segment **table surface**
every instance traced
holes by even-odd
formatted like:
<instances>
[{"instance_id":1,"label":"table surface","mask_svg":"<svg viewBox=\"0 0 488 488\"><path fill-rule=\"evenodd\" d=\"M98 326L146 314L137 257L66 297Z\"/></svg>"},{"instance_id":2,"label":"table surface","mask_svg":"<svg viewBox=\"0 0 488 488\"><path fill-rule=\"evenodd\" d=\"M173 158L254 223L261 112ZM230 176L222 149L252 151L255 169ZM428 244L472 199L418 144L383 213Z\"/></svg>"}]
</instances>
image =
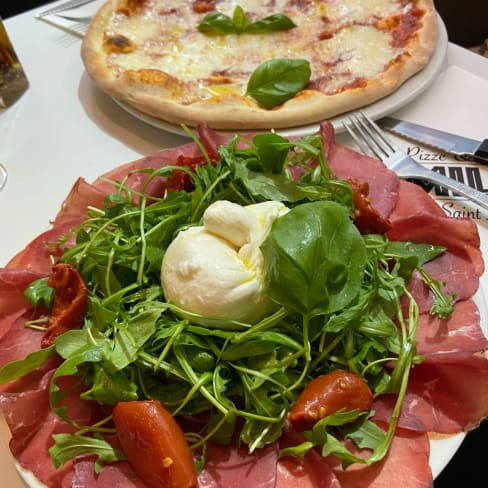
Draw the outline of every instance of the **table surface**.
<instances>
[{"instance_id":1,"label":"table surface","mask_svg":"<svg viewBox=\"0 0 488 488\"><path fill-rule=\"evenodd\" d=\"M101 174L121 164L154 152L159 149L178 145L189 140L148 125L130 115L97 89L85 72L80 57L80 40L34 18L35 10L5 20L7 30L30 81L30 89L14 106L0 112L0 162L8 169L8 180L5 188L0 193L0 215L2 226L2 235L0 239L0 266L4 265L35 236L48 228L50 219L54 217L69 188L80 175L90 181ZM488 429L484 426L469 434L452 460L435 482L435 488L451 488L463 482L471 488L487 484L474 480L483 477L483 466L479 453L485 453L488 442ZM488 79L488 60L449 42L445 67L457 66L484 79ZM24 486L11 464L4 446L0 446L0 477L1 485L16 488ZM30 225L22 225L22 221L28 221Z\"/></svg>"}]
</instances>

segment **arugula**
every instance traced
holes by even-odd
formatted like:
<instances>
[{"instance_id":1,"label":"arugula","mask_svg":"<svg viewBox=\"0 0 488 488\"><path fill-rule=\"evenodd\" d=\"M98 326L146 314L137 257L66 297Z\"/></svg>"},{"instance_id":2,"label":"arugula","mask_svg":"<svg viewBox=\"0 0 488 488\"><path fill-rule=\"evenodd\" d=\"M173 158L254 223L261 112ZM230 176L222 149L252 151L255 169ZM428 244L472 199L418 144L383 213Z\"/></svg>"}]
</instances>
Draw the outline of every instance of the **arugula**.
<instances>
[{"instance_id":1,"label":"arugula","mask_svg":"<svg viewBox=\"0 0 488 488\"><path fill-rule=\"evenodd\" d=\"M237 5L234 10L232 17L226 15L220 12L212 12L206 15L198 26L198 30L203 33L211 35L217 35L240 34L244 33L255 34L259 34L282 30L288 30L296 27L296 25L288 16L279 13L268 16L253 22L250 22L248 17L241 6Z\"/></svg>"},{"instance_id":2,"label":"arugula","mask_svg":"<svg viewBox=\"0 0 488 488\"><path fill-rule=\"evenodd\" d=\"M45 277L34 281L23 293L25 298L35 307L43 305L45 306L47 310L50 310L51 308L54 296L54 291L47 283L49 278Z\"/></svg>"},{"instance_id":3,"label":"arugula","mask_svg":"<svg viewBox=\"0 0 488 488\"><path fill-rule=\"evenodd\" d=\"M170 192L162 198L146 195L144 188L136 193L119 181L101 209L91 209L88 218L74 232L76 242L61 258L77 267L89 289L88 310L83 329L70 331L57 338L55 346L0 368L0 381L6 382L29 373L56 353L64 360L53 375L50 387L51 410L74 427L75 433L56 435L50 453L57 467L74 456L89 453L97 455L97 470L103 463L121 459L123 455L108 444L104 435L113 433L108 417L93 425L79 425L70 417L64 400L84 384L81 399L114 406L119 400L159 399L176 415L205 416L208 420L202 429L189 435L192 448L204 447L208 438L228 444L240 425L239 439L251 452L280 438L289 410L309 379L342 367L363 375L376 395L390 392L397 395L393 418L384 433L362 414L339 412L318 422L306 436L305 444L288 448L296 456L317 445L325 455L334 454L346 465L356 459L339 440L348 437L361 448L371 449L372 454L365 462L372 463L384 458L393 437L412 366L423 359L414 351L418 310L406 287L413 272L417 269L439 297L443 314L448 313L452 298L442 293L441 284L431 279L421 266L443 252L443 248L409 243L393 243L381 235L360 235L353 223L354 209L350 185L335 178L325 160L321 136L311 136L291 141L271 132L248 139L238 135L218 149L219 160L194 169L170 166L139 172L147 178L147 185L159 178L165 178L175 169L187 171L194 188L192 192ZM214 201L224 199L243 205L273 199L285 202L291 211L276 221L262 247L265 263L265 282L268 295L279 304L278 310L254 325L217 319L206 328L192 323L193 316L166 302L160 283L160 269L165 250L179 230L199 224L206 208ZM34 297L50 295L43 281L32 283L29 294ZM63 377L76 377L71 390L65 389ZM400 299L408 300L408 317L403 316ZM393 364L392 370L383 366Z\"/></svg>"},{"instance_id":4,"label":"arugula","mask_svg":"<svg viewBox=\"0 0 488 488\"><path fill-rule=\"evenodd\" d=\"M126 456L122 451L114 449L107 441L100 437L89 437L79 434L53 434L53 438L55 442L49 449L55 468L61 467L68 461L78 456L86 454L96 454L97 458L95 462L95 472L99 473L103 464L117 461L126 460Z\"/></svg>"},{"instance_id":5,"label":"arugula","mask_svg":"<svg viewBox=\"0 0 488 488\"><path fill-rule=\"evenodd\" d=\"M340 411L325 417L315 423L311 431L304 431L305 441L298 445L282 449L281 456L292 455L298 457L304 457L313 447L320 447L322 456L333 455L342 460L342 464L344 468L353 463L366 464L371 464L371 458L363 458L353 454L339 439L352 439L359 448L373 450L373 455L385 441L385 434L382 429L368 419L364 412L353 411Z\"/></svg>"},{"instance_id":6,"label":"arugula","mask_svg":"<svg viewBox=\"0 0 488 488\"><path fill-rule=\"evenodd\" d=\"M281 105L293 97L307 86L310 80L311 74L310 64L308 60L302 59L277 58L266 61L257 67L248 81L245 93L255 99L259 104L268 109Z\"/></svg>"}]
</instances>

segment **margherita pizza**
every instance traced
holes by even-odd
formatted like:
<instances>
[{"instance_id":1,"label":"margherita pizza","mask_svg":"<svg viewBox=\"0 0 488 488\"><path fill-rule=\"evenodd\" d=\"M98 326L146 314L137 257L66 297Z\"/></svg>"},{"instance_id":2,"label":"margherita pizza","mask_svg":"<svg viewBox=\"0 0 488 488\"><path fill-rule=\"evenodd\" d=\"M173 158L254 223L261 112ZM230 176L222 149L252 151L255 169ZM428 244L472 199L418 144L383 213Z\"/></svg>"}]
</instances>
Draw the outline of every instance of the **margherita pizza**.
<instances>
[{"instance_id":1,"label":"margherita pizza","mask_svg":"<svg viewBox=\"0 0 488 488\"><path fill-rule=\"evenodd\" d=\"M437 17L432 0L280 0L264 2L260 0L238 2L231 0L109 0L94 17L82 44L82 57L89 74L105 92L143 112L170 123L194 125L205 121L210 127L224 129L246 129L281 128L317 122L366 105L392 93L406 80L427 65L435 47L437 35Z\"/></svg>"}]
</instances>

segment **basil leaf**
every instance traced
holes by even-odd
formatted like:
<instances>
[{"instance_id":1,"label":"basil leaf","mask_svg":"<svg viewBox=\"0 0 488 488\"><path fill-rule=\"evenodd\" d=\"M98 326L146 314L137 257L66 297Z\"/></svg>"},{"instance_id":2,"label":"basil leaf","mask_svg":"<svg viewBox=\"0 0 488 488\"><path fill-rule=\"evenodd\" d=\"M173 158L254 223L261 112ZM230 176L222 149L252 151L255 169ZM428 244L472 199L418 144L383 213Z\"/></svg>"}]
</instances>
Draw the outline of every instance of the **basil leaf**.
<instances>
[{"instance_id":1,"label":"basil leaf","mask_svg":"<svg viewBox=\"0 0 488 488\"><path fill-rule=\"evenodd\" d=\"M266 109L270 109L283 103L292 98L300 91L307 86L310 80L311 70L309 62L304 59L296 59L279 58L269 60L258 66L249 79L245 93L253 98Z\"/></svg>"},{"instance_id":2,"label":"basil leaf","mask_svg":"<svg viewBox=\"0 0 488 488\"><path fill-rule=\"evenodd\" d=\"M198 26L198 30L203 33L207 34L216 35L223 35L232 34L236 32L234 24L233 19L226 15L222 13L218 12L212 12L207 15Z\"/></svg>"},{"instance_id":3,"label":"basil leaf","mask_svg":"<svg viewBox=\"0 0 488 488\"><path fill-rule=\"evenodd\" d=\"M220 12L212 12L206 15L198 26L198 30L204 34L215 35L242 34L242 33L257 34L262 34L280 30L288 30L296 27L296 25L288 16L278 13L264 18L251 23L248 18L242 7L238 5L235 8L232 17Z\"/></svg>"},{"instance_id":4,"label":"basil leaf","mask_svg":"<svg viewBox=\"0 0 488 488\"><path fill-rule=\"evenodd\" d=\"M247 16L241 6L237 5L235 9L233 15L233 22L235 30L236 33L239 34L245 32L246 32L247 27L249 26L249 22Z\"/></svg>"},{"instance_id":5,"label":"basil leaf","mask_svg":"<svg viewBox=\"0 0 488 488\"><path fill-rule=\"evenodd\" d=\"M285 138L275 133L263 133L255 136L253 140L258 152L260 160L262 161L262 168L265 173L281 174L288 154L293 145Z\"/></svg>"},{"instance_id":6,"label":"basil leaf","mask_svg":"<svg viewBox=\"0 0 488 488\"><path fill-rule=\"evenodd\" d=\"M272 200L286 202L296 202L307 198L306 192L302 191L298 186L282 175L268 175L258 172L249 171L243 168L236 174L242 181L251 195L258 197L263 197L267 200Z\"/></svg>"},{"instance_id":7,"label":"basil leaf","mask_svg":"<svg viewBox=\"0 0 488 488\"><path fill-rule=\"evenodd\" d=\"M349 212L342 205L328 201L320 201L300 205L294 208L275 222L270 233L261 246L265 263L265 289L270 298L276 302L309 317L338 311L348 306L359 293L363 280L366 261L366 248L361 235L349 218Z\"/></svg>"},{"instance_id":8,"label":"basil leaf","mask_svg":"<svg viewBox=\"0 0 488 488\"><path fill-rule=\"evenodd\" d=\"M296 24L288 17L282 14L278 13L264 18L254 22L249 25L246 30L246 33L258 34L263 33L267 33L273 31L284 30L288 30L296 27Z\"/></svg>"}]
</instances>

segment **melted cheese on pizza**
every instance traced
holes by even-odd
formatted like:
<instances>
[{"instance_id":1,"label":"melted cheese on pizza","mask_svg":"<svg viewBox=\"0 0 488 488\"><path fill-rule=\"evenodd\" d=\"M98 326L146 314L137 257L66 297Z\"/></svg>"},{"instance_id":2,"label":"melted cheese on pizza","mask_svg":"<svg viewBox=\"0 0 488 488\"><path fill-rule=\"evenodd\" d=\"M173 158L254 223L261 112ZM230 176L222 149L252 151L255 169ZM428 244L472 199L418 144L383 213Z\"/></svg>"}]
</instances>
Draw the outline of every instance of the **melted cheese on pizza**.
<instances>
[{"instance_id":1,"label":"melted cheese on pizza","mask_svg":"<svg viewBox=\"0 0 488 488\"><path fill-rule=\"evenodd\" d=\"M327 94L334 94L348 87L359 86L380 76L387 66L386 60L393 60L403 55L406 26L412 33L420 16L411 3L398 0L277 0L270 2L255 0L243 2L242 6L251 21L277 13L285 14L298 25L294 29L263 34L233 34L224 36L208 35L197 31L198 24L212 8L231 17L238 2L226 0L214 1L153 0L149 2L134 2L142 8L119 8L113 15L110 26L105 33L107 46L122 45L125 49L107 48L108 67L117 73L129 72L133 78L140 72L140 80L148 82L148 70L166 73L181 90L173 90L172 96L185 104L224 93L244 94L249 77L259 64L273 58L305 58L310 61L312 72L310 87ZM409 19L402 25L400 19Z\"/></svg>"}]
</instances>

